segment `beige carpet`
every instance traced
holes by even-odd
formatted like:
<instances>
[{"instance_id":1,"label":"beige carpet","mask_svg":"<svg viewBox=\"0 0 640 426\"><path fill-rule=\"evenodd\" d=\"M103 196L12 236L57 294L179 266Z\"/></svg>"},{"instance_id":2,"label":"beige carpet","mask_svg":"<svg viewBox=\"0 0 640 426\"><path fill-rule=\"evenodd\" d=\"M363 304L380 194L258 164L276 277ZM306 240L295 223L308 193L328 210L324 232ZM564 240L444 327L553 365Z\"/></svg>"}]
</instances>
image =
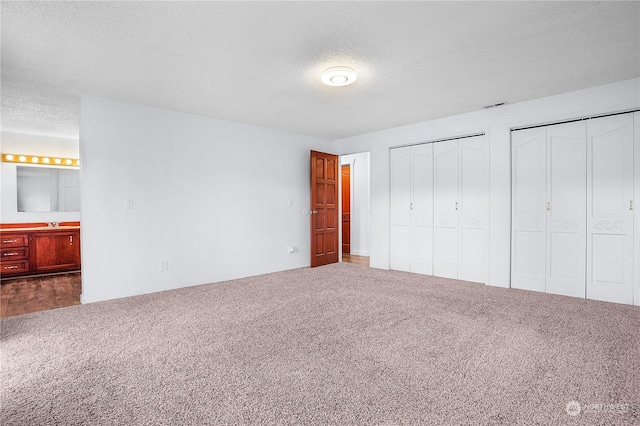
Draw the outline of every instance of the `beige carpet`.
<instances>
[{"instance_id":1,"label":"beige carpet","mask_svg":"<svg viewBox=\"0 0 640 426\"><path fill-rule=\"evenodd\" d=\"M499 289L483 285L337 263L323 268L298 270L2 319L1 386L1 425L75 425L336 424L517 425L640 425L640 308L516 290Z\"/></svg>"}]
</instances>

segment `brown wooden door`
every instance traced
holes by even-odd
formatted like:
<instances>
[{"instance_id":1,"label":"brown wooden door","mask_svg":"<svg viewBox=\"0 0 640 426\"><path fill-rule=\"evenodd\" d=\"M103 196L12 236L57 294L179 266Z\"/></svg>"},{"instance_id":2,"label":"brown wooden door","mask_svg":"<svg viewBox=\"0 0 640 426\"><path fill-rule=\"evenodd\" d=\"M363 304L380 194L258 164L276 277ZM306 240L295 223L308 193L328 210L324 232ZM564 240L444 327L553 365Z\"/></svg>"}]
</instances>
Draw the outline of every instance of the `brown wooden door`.
<instances>
[{"instance_id":1,"label":"brown wooden door","mask_svg":"<svg viewBox=\"0 0 640 426\"><path fill-rule=\"evenodd\" d=\"M71 270L80 268L80 240L78 231L64 232L40 233L33 235L33 239L35 251L35 258L33 261L33 269L38 272L62 270Z\"/></svg>"},{"instance_id":2,"label":"brown wooden door","mask_svg":"<svg viewBox=\"0 0 640 426\"><path fill-rule=\"evenodd\" d=\"M350 200L350 165L341 165L341 175L342 179L341 183L342 191L342 253L350 253L350 215L351 211Z\"/></svg>"},{"instance_id":3,"label":"brown wooden door","mask_svg":"<svg viewBox=\"0 0 640 426\"><path fill-rule=\"evenodd\" d=\"M338 156L319 152L311 151L311 215L311 267L319 266L338 262L338 219L339 215L338 206Z\"/></svg>"}]
</instances>

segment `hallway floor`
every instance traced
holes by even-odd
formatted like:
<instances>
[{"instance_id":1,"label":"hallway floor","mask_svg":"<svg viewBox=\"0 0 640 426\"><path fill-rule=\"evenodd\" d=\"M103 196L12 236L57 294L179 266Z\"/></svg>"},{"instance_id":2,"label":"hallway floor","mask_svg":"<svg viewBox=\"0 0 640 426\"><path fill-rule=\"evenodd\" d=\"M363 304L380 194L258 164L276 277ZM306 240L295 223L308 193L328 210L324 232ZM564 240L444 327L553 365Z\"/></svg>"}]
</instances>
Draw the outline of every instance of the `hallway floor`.
<instances>
[{"instance_id":1,"label":"hallway floor","mask_svg":"<svg viewBox=\"0 0 640 426\"><path fill-rule=\"evenodd\" d=\"M342 258L342 262L346 263L350 263L357 264L365 266L370 266L370 258L367 256L362 256L345 253L343 253Z\"/></svg>"}]
</instances>

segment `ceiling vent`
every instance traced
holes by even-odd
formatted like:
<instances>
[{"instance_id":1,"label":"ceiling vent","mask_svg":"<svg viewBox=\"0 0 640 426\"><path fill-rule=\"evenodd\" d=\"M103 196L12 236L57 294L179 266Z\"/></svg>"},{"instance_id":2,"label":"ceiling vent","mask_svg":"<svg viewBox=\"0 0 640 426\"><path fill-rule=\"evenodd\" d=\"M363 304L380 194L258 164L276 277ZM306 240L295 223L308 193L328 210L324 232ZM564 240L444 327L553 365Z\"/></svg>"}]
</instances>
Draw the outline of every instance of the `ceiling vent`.
<instances>
[{"instance_id":1,"label":"ceiling vent","mask_svg":"<svg viewBox=\"0 0 640 426\"><path fill-rule=\"evenodd\" d=\"M503 101L501 102L489 105L487 105L482 108L487 109L503 106L509 103L507 101Z\"/></svg>"}]
</instances>

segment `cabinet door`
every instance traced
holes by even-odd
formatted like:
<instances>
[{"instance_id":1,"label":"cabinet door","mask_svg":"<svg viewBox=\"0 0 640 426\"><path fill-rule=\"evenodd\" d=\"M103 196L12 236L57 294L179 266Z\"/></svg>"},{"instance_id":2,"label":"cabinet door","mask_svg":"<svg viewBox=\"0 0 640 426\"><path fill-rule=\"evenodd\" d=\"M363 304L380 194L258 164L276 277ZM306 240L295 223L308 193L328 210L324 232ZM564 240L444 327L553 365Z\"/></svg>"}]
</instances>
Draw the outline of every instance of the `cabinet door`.
<instances>
[{"instance_id":1,"label":"cabinet door","mask_svg":"<svg viewBox=\"0 0 640 426\"><path fill-rule=\"evenodd\" d=\"M423 144L411 147L411 181L412 185L411 208L411 272L433 275L433 144Z\"/></svg>"},{"instance_id":2,"label":"cabinet door","mask_svg":"<svg viewBox=\"0 0 640 426\"><path fill-rule=\"evenodd\" d=\"M547 211L546 230L546 292L585 298L586 226L586 125L583 121L547 127L547 199L550 203Z\"/></svg>"},{"instance_id":3,"label":"cabinet door","mask_svg":"<svg viewBox=\"0 0 640 426\"><path fill-rule=\"evenodd\" d=\"M411 271L410 216L411 190L411 174L410 147L390 149L390 221L391 225L390 234L390 268L394 270Z\"/></svg>"},{"instance_id":4,"label":"cabinet door","mask_svg":"<svg viewBox=\"0 0 640 426\"><path fill-rule=\"evenodd\" d=\"M588 186L587 209L587 298L629 304L633 304L633 213L631 204L633 199L633 115L627 114L590 120L588 124L587 141L588 166L587 171Z\"/></svg>"},{"instance_id":5,"label":"cabinet door","mask_svg":"<svg viewBox=\"0 0 640 426\"><path fill-rule=\"evenodd\" d=\"M484 136L479 136L468 138L460 139L458 143L459 161L459 198L458 210L459 216L458 249L458 279L476 282L486 283L488 279L487 275L488 219L487 209L489 200L485 142Z\"/></svg>"},{"instance_id":6,"label":"cabinet door","mask_svg":"<svg viewBox=\"0 0 640 426\"><path fill-rule=\"evenodd\" d=\"M434 275L449 278L457 278L458 258L458 189L459 185L458 178L458 140L434 143L434 154Z\"/></svg>"},{"instance_id":7,"label":"cabinet door","mask_svg":"<svg viewBox=\"0 0 640 426\"><path fill-rule=\"evenodd\" d=\"M71 270L80 268L80 245L79 232L75 231L65 232L39 233L33 235L33 241L35 256L33 263L33 267L36 272Z\"/></svg>"},{"instance_id":8,"label":"cabinet door","mask_svg":"<svg viewBox=\"0 0 640 426\"><path fill-rule=\"evenodd\" d=\"M545 211L546 203L546 128L535 128L512 132L512 245L511 268L511 287L514 288L545 292L545 275L546 215Z\"/></svg>"}]
</instances>

